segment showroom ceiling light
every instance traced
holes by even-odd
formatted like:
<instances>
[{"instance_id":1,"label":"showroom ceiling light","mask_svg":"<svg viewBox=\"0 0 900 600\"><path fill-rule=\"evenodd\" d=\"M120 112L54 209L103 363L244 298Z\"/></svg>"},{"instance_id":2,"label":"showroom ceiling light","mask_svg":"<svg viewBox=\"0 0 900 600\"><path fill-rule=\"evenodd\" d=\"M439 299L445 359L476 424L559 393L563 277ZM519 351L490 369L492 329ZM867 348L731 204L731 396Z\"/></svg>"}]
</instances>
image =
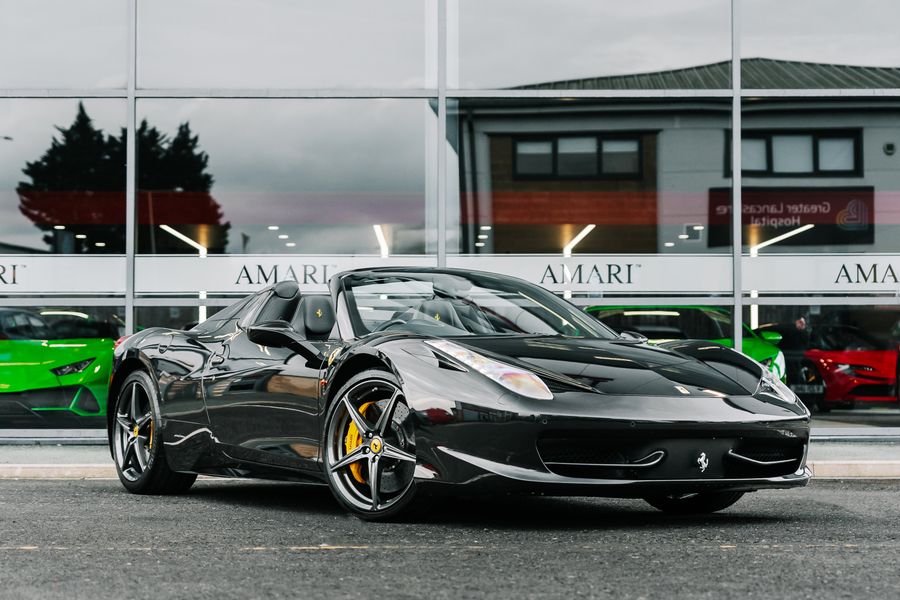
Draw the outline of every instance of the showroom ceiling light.
<instances>
[{"instance_id":1,"label":"showroom ceiling light","mask_svg":"<svg viewBox=\"0 0 900 600\"><path fill-rule=\"evenodd\" d=\"M595 224L589 224L582 229L571 241L564 246L563 251L563 256L567 258L571 257L574 247L586 237L596 226Z\"/></svg>"},{"instance_id":2,"label":"showroom ceiling light","mask_svg":"<svg viewBox=\"0 0 900 600\"><path fill-rule=\"evenodd\" d=\"M477 236L479 240L484 240L489 238L489 235L485 234L480 234Z\"/></svg>"},{"instance_id":3,"label":"showroom ceiling light","mask_svg":"<svg viewBox=\"0 0 900 600\"><path fill-rule=\"evenodd\" d=\"M53 229L54 228L56 230L64 230L66 227L63 225L54 225Z\"/></svg>"},{"instance_id":4,"label":"showroom ceiling light","mask_svg":"<svg viewBox=\"0 0 900 600\"><path fill-rule=\"evenodd\" d=\"M288 239L289 237L289 235L287 234L279 234L278 237L278 239Z\"/></svg>"},{"instance_id":5,"label":"showroom ceiling light","mask_svg":"<svg viewBox=\"0 0 900 600\"><path fill-rule=\"evenodd\" d=\"M279 226L275 225L269 225L267 229L271 231L275 231L279 230Z\"/></svg>"},{"instance_id":6,"label":"showroom ceiling light","mask_svg":"<svg viewBox=\"0 0 900 600\"><path fill-rule=\"evenodd\" d=\"M97 247L105 247L107 243L103 242L95 242L94 246L95 245Z\"/></svg>"},{"instance_id":7,"label":"showroom ceiling light","mask_svg":"<svg viewBox=\"0 0 900 600\"><path fill-rule=\"evenodd\" d=\"M807 224L783 234L770 239L750 247L749 251L751 257L758 255L758 251L763 248L777 243L813 228L815 224Z\"/></svg>"},{"instance_id":8,"label":"showroom ceiling light","mask_svg":"<svg viewBox=\"0 0 900 600\"><path fill-rule=\"evenodd\" d=\"M674 247L675 245L675 243L673 242L665 242L664 245L666 247Z\"/></svg>"},{"instance_id":9,"label":"showroom ceiling light","mask_svg":"<svg viewBox=\"0 0 900 600\"><path fill-rule=\"evenodd\" d=\"M89 315L85 313L76 311L54 310L47 310L39 312L43 316L72 316L84 319L88 319Z\"/></svg>"},{"instance_id":10,"label":"showroom ceiling light","mask_svg":"<svg viewBox=\"0 0 900 600\"><path fill-rule=\"evenodd\" d=\"M85 239L87 238L86 234L76 234L75 237L77 239Z\"/></svg>"},{"instance_id":11,"label":"showroom ceiling light","mask_svg":"<svg viewBox=\"0 0 900 600\"><path fill-rule=\"evenodd\" d=\"M288 242L284 245L286 245L286 247L295 247L296 245L296 243L294 242Z\"/></svg>"},{"instance_id":12,"label":"showroom ceiling light","mask_svg":"<svg viewBox=\"0 0 900 600\"><path fill-rule=\"evenodd\" d=\"M198 250L199 256L202 258L206 258L208 250L207 248L196 241L167 225L159 225L160 228L173 236Z\"/></svg>"},{"instance_id":13,"label":"showroom ceiling light","mask_svg":"<svg viewBox=\"0 0 900 600\"><path fill-rule=\"evenodd\" d=\"M388 258L389 254L389 249L388 245L383 229L382 225L378 224L374 224L373 228L380 250L381 258Z\"/></svg>"},{"instance_id":14,"label":"showroom ceiling light","mask_svg":"<svg viewBox=\"0 0 900 600\"><path fill-rule=\"evenodd\" d=\"M483 225L479 228L483 231L490 231L492 228L492 226L488 225Z\"/></svg>"}]
</instances>

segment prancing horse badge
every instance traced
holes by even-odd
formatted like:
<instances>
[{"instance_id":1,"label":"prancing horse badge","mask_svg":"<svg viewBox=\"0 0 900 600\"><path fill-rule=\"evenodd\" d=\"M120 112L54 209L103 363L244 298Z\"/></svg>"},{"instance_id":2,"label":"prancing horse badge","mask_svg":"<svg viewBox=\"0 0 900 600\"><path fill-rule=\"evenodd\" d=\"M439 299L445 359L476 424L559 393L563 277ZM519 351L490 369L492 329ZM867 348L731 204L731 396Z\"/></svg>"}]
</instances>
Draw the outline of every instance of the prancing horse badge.
<instances>
[{"instance_id":1,"label":"prancing horse badge","mask_svg":"<svg viewBox=\"0 0 900 600\"><path fill-rule=\"evenodd\" d=\"M700 468L701 472L705 472L709 465L709 461L705 452L701 452L701 453L696 462L697 462Z\"/></svg>"}]
</instances>

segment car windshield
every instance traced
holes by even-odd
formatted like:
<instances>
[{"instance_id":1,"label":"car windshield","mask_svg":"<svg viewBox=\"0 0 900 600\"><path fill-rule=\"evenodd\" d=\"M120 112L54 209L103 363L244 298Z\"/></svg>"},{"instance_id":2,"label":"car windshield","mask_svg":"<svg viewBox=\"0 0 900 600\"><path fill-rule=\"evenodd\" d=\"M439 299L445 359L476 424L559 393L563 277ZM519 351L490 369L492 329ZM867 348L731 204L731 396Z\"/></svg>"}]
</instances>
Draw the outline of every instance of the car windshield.
<instances>
[{"instance_id":1,"label":"car windshield","mask_svg":"<svg viewBox=\"0 0 900 600\"><path fill-rule=\"evenodd\" d=\"M442 337L477 335L558 335L594 338L615 338L616 334L575 307L539 287L514 279L482 273L463 273L452 271L352 273L344 277L342 282L355 333L361 335L379 331L402 331Z\"/></svg>"}]
</instances>

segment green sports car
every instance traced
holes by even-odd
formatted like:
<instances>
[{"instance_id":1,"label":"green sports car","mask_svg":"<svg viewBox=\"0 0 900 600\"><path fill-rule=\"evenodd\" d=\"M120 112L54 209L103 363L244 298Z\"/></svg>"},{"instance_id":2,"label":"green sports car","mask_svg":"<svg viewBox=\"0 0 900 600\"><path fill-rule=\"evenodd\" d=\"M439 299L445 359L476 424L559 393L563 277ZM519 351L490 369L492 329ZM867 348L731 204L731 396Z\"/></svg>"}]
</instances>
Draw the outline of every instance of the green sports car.
<instances>
[{"instance_id":1,"label":"green sports car","mask_svg":"<svg viewBox=\"0 0 900 600\"><path fill-rule=\"evenodd\" d=\"M104 426L113 349L118 332L116 325L93 320L86 313L50 309L39 314L16 308L0 308L0 428L41 427L85 427Z\"/></svg>"},{"instance_id":2,"label":"green sports car","mask_svg":"<svg viewBox=\"0 0 900 600\"><path fill-rule=\"evenodd\" d=\"M728 310L714 307L700 306L590 306L586 311L616 331L632 331L647 337L652 343L676 339L699 339L712 341L730 347L734 347L731 316ZM773 331L754 332L744 324L742 352L766 366L781 379L785 380L785 357L777 345L781 340L781 335Z\"/></svg>"}]
</instances>

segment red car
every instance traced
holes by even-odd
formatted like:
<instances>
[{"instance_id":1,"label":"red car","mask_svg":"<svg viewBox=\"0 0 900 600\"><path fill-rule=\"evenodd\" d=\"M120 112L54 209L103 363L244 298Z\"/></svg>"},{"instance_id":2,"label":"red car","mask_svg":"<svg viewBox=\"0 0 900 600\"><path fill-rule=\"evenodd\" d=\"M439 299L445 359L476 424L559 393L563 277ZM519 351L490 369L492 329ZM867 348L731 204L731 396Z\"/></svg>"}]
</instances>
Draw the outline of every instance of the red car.
<instances>
[{"instance_id":1,"label":"red car","mask_svg":"<svg viewBox=\"0 0 900 600\"><path fill-rule=\"evenodd\" d=\"M813 363L821 376L825 388L820 407L825 409L850 406L857 402L880 402L893 403L898 402L898 348L893 344L876 339L859 328L843 325L820 325L811 331L809 349L804 352L804 357Z\"/></svg>"}]
</instances>

